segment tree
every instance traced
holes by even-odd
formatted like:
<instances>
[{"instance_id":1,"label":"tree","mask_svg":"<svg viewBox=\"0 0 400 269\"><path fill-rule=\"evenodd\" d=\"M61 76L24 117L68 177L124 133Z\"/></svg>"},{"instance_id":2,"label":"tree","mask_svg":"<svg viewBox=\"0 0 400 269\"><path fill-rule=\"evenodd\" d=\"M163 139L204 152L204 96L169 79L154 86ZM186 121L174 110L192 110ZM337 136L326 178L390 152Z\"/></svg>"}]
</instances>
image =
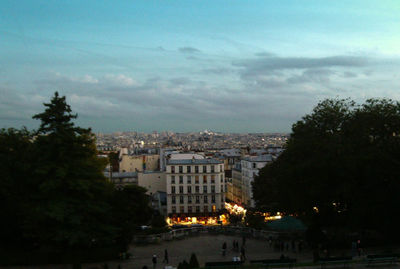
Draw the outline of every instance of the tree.
<instances>
[{"instance_id":1,"label":"tree","mask_svg":"<svg viewBox=\"0 0 400 269\"><path fill-rule=\"evenodd\" d=\"M190 259L189 263L189 267L192 269L199 268L200 266L196 256L195 253L192 253Z\"/></svg>"},{"instance_id":2,"label":"tree","mask_svg":"<svg viewBox=\"0 0 400 269\"><path fill-rule=\"evenodd\" d=\"M146 189L142 187L132 185L130 186L126 186L121 190L116 190L111 204L113 209L112 218L113 224L119 227L117 240L123 244L126 245L130 243L134 234L135 230L141 225L147 224L151 217L152 212L149 206L149 198L146 194Z\"/></svg>"},{"instance_id":3,"label":"tree","mask_svg":"<svg viewBox=\"0 0 400 269\"><path fill-rule=\"evenodd\" d=\"M383 232L394 230L394 223L390 221L392 215L400 213L400 201L396 198L400 188L400 172L398 168L400 163L400 103L390 100L370 99L360 106L349 100L328 99L323 101L316 106L311 114L305 116L292 126L292 132L285 150L275 162L263 168L255 179L253 187L254 196L258 206L266 207L273 211L281 211L298 214L314 220L313 215L317 215L321 225L349 225L354 229L361 229L366 228L379 230Z\"/></svg>"},{"instance_id":4,"label":"tree","mask_svg":"<svg viewBox=\"0 0 400 269\"><path fill-rule=\"evenodd\" d=\"M88 246L99 244L109 243L113 240L116 230L109 219L111 208L109 202L113 193L113 186L106 179L102 173L106 163L97 156L94 136L89 129L85 129L75 126L72 120L77 118L77 114L72 114L70 106L66 102L66 97L60 97L56 92L50 103L45 103L46 110L32 117L41 121L40 126L36 133L35 142L35 168L33 172L33 179L37 188L32 198L34 207L32 213L29 217L26 229L31 237L38 239L43 245L53 245L65 247Z\"/></svg>"},{"instance_id":5,"label":"tree","mask_svg":"<svg viewBox=\"0 0 400 269\"><path fill-rule=\"evenodd\" d=\"M27 129L18 130L10 128L9 130L3 129L0 130L0 169L1 173L0 180L0 211L2 215L2 220L0 223L0 248L13 248L18 246L25 245L22 234L23 234L22 226L24 222L24 216L28 213L30 200L28 199L32 185L29 180L33 166L33 153L32 135Z\"/></svg>"}]
</instances>

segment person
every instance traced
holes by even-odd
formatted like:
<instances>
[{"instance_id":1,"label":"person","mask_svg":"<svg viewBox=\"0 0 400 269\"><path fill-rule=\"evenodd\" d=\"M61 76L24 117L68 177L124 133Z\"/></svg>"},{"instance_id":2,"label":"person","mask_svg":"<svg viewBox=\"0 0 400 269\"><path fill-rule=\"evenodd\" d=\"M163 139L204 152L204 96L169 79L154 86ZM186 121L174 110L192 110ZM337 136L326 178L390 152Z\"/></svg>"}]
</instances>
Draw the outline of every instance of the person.
<instances>
[{"instance_id":1,"label":"person","mask_svg":"<svg viewBox=\"0 0 400 269\"><path fill-rule=\"evenodd\" d=\"M222 255L225 256L226 252L227 245L225 241L222 246Z\"/></svg>"},{"instance_id":2,"label":"person","mask_svg":"<svg viewBox=\"0 0 400 269\"><path fill-rule=\"evenodd\" d=\"M244 261L245 261L246 257L245 256L245 249L243 245L242 244L241 250L241 254L240 259Z\"/></svg>"},{"instance_id":3,"label":"person","mask_svg":"<svg viewBox=\"0 0 400 269\"><path fill-rule=\"evenodd\" d=\"M168 264L169 262L168 256L168 252L167 249L165 249L164 254L164 258L163 263L164 263Z\"/></svg>"},{"instance_id":4,"label":"person","mask_svg":"<svg viewBox=\"0 0 400 269\"><path fill-rule=\"evenodd\" d=\"M153 266L153 268L156 268L157 260L157 256L154 254L152 258Z\"/></svg>"}]
</instances>

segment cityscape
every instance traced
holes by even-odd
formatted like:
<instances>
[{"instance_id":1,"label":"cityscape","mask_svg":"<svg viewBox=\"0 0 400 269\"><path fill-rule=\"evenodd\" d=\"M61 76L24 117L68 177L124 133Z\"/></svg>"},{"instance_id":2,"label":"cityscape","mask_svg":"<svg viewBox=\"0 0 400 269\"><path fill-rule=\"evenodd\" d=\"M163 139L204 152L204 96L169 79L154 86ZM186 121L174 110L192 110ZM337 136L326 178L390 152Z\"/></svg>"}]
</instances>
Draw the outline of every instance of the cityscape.
<instances>
[{"instance_id":1,"label":"cityscape","mask_svg":"<svg viewBox=\"0 0 400 269\"><path fill-rule=\"evenodd\" d=\"M17 269L266 269L281 268L324 269L328 267L362 269L373 267L391 269L400 264L400 234L397 218L400 214L400 94L399 90L400 52L400 5L398 0L350 0L346 1L292 0L273 1L257 0L115 0L54 1L42 0L1 0L0 5L0 251L0 268Z\"/></svg>"}]
</instances>

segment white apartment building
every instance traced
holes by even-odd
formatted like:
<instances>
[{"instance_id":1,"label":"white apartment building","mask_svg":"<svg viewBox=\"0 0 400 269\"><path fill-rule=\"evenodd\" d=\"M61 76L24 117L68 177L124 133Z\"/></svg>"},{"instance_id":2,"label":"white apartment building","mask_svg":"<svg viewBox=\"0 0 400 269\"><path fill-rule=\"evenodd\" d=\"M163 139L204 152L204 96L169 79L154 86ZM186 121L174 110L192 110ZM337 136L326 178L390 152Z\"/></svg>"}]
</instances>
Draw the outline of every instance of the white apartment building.
<instances>
[{"instance_id":1,"label":"white apartment building","mask_svg":"<svg viewBox=\"0 0 400 269\"><path fill-rule=\"evenodd\" d=\"M254 177L258 175L259 170L269 163L273 161L272 155L268 154L264 154L266 155L252 156L246 157L241 160L242 184L242 200L244 204L251 207L255 207L255 203L253 197L252 187L251 183L254 181Z\"/></svg>"},{"instance_id":2,"label":"white apartment building","mask_svg":"<svg viewBox=\"0 0 400 269\"><path fill-rule=\"evenodd\" d=\"M168 160L166 167L167 197L167 214L173 219L179 218L196 217L200 220L212 216L217 216L217 212L224 207L226 186L224 175L224 163L215 159L194 159L181 159L183 160L174 159Z\"/></svg>"}]
</instances>

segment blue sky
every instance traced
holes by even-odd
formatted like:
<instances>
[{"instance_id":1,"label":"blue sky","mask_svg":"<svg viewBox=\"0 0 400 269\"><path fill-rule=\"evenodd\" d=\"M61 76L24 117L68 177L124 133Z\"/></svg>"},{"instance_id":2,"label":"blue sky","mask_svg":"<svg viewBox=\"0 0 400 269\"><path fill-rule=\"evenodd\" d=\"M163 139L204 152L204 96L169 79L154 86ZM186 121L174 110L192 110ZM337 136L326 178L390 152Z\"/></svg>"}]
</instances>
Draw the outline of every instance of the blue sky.
<instances>
[{"instance_id":1,"label":"blue sky","mask_svg":"<svg viewBox=\"0 0 400 269\"><path fill-rule=\"evenodd\" d=\"M67 96L67 100L79 115L78 124L102 132L135 130L140 131L164 130L193 131L208 129L229 132L288 132L293 124L321 100L334 97L349 97L360 102L372 97L384 97L399 100L400 34L400 3L396 1L237 1L233 0L161 1L4 1L0 1L0 127L36 127L38 123L31 119L32 115L43 110L42 102L47 102L56 90Z\"/></svg>"}]
</instances>

